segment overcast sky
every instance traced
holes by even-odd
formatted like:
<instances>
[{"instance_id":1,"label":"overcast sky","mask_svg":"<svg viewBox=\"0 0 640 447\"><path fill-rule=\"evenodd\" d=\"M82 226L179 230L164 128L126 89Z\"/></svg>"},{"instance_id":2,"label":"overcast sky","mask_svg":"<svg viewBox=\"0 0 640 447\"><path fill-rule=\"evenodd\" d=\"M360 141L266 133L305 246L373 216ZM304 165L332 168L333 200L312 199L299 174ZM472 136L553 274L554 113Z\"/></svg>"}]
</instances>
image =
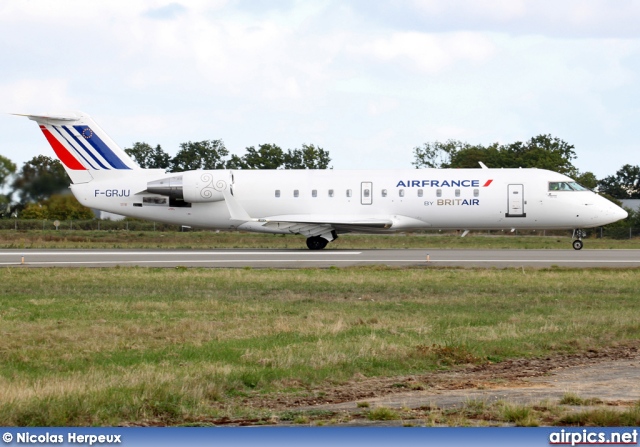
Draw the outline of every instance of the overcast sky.
<instances>
[{"instance_id":1,"label":"overcast sky","mask_svg":"<svg viewBox=\"0 0 640 447\"><path fill-rule=\"evenodd\" d=\"M141 140L175 154L181 142L221 138L232 153L243 154L245 147L272 142L287 150L311 142L329 151L334 169L412 168L412 148L426 142L451 139L483 144L523 141L540 134L551 134L574 145L578 158L573 163L582 171L592 171L600 178L615 173L623 164L640 164L640 1L557 0L293 1L286 0L186 1L129 0L125 1L5 0L0 1L0 112L35 113L71 110L88 112L122 148ZM54 155L34 122L2 113L0 117L0 153L20 165L37 154Z\"/></svg>"}]
</instances>

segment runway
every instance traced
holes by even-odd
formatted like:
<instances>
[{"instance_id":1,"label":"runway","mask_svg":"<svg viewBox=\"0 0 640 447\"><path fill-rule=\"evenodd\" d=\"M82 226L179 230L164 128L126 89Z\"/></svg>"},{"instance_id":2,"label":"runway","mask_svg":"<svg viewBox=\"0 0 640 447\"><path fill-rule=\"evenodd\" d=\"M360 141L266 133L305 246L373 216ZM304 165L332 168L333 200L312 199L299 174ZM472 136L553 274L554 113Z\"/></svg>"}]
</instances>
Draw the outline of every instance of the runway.
<instances>
[{"instance_id":1,"label":"runway","mask_svg":"<svg viewBox=\"0 0 640 447\"><path fill-rule=\"evenodd\" d=\"M297 250L87 250L19 250L0 250L0 267L100 267L133 266L171 268L180 266L214 268L266 268L289 269L314 267L321 268L371 265L403 266L483 268L543 268L552 266L586 268L619 268L640 267L640 250L464 250L401 249L397 250L327 250L319 251Z\"/></svg>"}]
</instances>

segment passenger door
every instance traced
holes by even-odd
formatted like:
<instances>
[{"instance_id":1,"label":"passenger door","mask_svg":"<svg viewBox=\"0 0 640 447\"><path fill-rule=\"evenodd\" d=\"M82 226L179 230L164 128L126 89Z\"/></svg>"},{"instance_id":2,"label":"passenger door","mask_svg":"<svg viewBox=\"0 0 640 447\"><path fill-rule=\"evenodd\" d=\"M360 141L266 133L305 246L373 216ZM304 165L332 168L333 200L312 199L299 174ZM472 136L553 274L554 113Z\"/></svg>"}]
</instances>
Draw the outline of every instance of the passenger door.
<instances>
[{"instance_id":1,"label":"passenger door","mask_svg":"<svg viewBox=\"0 0 640 447\"><path fill-rule=\"evenodd\" d=\"M524 209L525 202L524 197L524 184L508 184L508 197L507 210L506 217L527 217Z\"/></svg>"}]
</instances>

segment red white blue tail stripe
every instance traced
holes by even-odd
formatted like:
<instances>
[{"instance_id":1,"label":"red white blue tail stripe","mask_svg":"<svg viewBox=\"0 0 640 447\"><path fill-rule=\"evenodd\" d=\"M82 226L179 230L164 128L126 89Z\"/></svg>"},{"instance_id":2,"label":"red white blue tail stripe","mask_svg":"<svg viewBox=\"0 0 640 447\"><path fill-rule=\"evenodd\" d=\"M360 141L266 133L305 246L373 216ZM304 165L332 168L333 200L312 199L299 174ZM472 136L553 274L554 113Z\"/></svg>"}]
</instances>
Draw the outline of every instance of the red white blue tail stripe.
<instances>
[{"instance_id":1,"label":"red white blue tail stripe","mask_svg":"<svg viewBox=\"0 0 640 447\"><path fill-rule=\"evenodd\" d=\"M56 151L62 162L70 169L85 169L98 170L123 169L128 170L132 168L121 160L98 135L92 128L86 125L76 125L72 126L62 125L41 125L40 127L55 151L58 145L65 149L63 157ZM56 142L52 142L52 137Z\"/></svg>"},{"instance_id":2,"label":"red white blue tail stripe","mask_svg":"<svg viewBox=\"0 0 640 447\"><path fill-rule=\"evenodd\" d=\"M69 114L53 115L25 115L30 119L36 121L47 140L64 166L74 183L78 180L82 182L89 181L93 174L110 171L114 172L140 169L133 160L87 115L79 112Z\"/></svg>"}]
</instances>

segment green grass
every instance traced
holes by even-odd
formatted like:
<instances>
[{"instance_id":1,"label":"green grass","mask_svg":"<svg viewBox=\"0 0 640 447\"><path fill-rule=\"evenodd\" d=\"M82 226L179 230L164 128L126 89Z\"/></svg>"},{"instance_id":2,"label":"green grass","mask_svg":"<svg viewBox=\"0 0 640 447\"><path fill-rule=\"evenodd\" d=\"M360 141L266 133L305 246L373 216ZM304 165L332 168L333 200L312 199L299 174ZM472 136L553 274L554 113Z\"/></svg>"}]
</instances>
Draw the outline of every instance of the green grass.
<instances>
[{"instance_id":1,"label":"green grass","mask_svg":"<svg viewBox=\"0 0 640 447\"><path fill-rule=\"evenodd\" d=\"M562 405L583 406L598 405L603 403L601 399L595 398L582 398L574 393L567 392L563 396L559 403Z\"/></svg>"},{"instance_id":2,"label":"green grass","mask_svg":"<svg viewBox=\"0 0 640 447\"><path fill-rule=\"evenodd\" d=\"M24 231L0 230L0 249L49 248L150 248L179 249L245 248L306 249L304 236L259 234L251 233L203 231L185 232L138 231L28 230ZM472 233L463 238L453 233L402 233L390 235L372 235L350 234L342 235L336 240L328 245L326 249L395 249L399 248L416 249L432 248L507 249L571 249L571 232L557 232L552 236L544 236L540 233L530 232L526 235L517 235L506 232ZM640 238L618 240L614 239L590 237L584 240L586 249L640 249Z\"/></svg>"},{"instance_id":3,"label":"green grass","mask_svg":"<svg viewBox=\"0 0 640 447\"><path fill-rule=\"evenodd\" d=\"M366 414L368 419L374 421L388 421L400 419L398 412L393 409L386 407L378 407L370 411Z\"/></svg>"},{"instance_id":4,"label":"green grass","mask_svg":"<svg viewBox=\"0 0 640 447\"><path fill-rule=\"evenodd\" d=\"M618 426L640 426L640 407L636 406L635 407L623 410L623 411L604 408L599 408L582 412L566 415L559 419L558 425L585 426L615 427Z\"/></svg>"},{"instance_id":5,"label":"green grass","mask_svg":"<svg viewBox=\"0 0 640 447\"><path fill-rule=\"evenodd\" d=\"M640 300L640 271L632 269L608 270L541 269L523 274L521 270L403 269L371 267L364 268L281 270L119 268L115 269L0 268L0 425L42 426L140 424L188 424L225 418L243 418L269 422L272 411L259 405L260 399L286 395L312 396L324 387L344 383L356 377L394 377L483 362L582 351L622 343L635 343L640 329L637 311ZM525 426L537 421L517 412L503 417ZM296 423L306 423L307 415L297 415Z\"/></svg>"}]
</instances>

